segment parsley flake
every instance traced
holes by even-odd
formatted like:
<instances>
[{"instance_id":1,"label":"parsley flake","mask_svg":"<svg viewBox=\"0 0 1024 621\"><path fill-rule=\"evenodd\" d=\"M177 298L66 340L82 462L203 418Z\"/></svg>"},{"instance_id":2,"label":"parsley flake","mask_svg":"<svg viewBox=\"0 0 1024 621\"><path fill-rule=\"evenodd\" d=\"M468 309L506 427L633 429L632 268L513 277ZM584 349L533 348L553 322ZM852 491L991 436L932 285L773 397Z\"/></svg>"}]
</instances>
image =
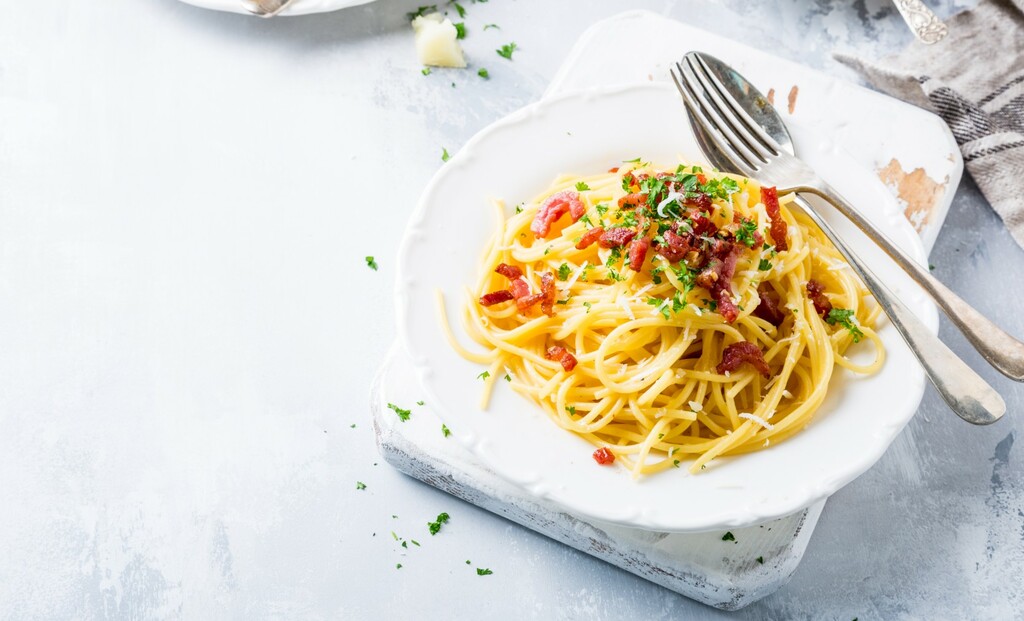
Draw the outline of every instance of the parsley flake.
<instances>
[{"instance_id":1,"label":"parsley flake","mask_svg":"<svg viewBox=\"0 0 1024 621\"><path fill-rule=\"evenodd\" d=\"M599 216L604 216L608 210L609 206L604 204L600 204L595 207L595 209Z\"/></svg>"},{"instance_id":2,"label":"parsley flake","mask_svg":"<svg viewBox=\"0 0 1024 621\"><path fill-rule=\"evenodd\" d=\"M498 55L509 60L511 60L514 52L518 47L516 43L512 42L504 45L496 51Z\"/></svg>"},{"instance_id":3,"label":"parsley flake","mask_svg":"<svg viewBox=\"0 0 1024 621\"><path fill-rule=\"evenodd\" d=\"M482 68L477 71L478 76L484 79L489 79L489 73L487 69L486 68Z\"/></svg>"},{"instance_id":4,"label":"parsley flake","mask_svg":"<svg viewBox=\"0 0 1024 621\"><path fill-rule=\"evenodd\" d=\"M756 232L757 226L753 220L745 219L740 221L740 225L735 234L736 241L742 243L748 247L753 247L755 243L754 233Z\"/></svg>"},{"instance_id":5,"label":"parsley flake","mask_svg":"<svg viewBox=\"0 0 1024 621\"><path fill-rule=\"evenodd\" d=\"M763 258L759 260L758 269L760 271L768 271L772 269L773 265L769 260Z\"/></svg>"},{"instance_id":6,"label":"parsley flake","mask_svg":"<svg viewBox=\"0 0 1024 621\"><path fill-rule=\"evenodd\" d=\"M479 379L485 380L490 377L490 373L487 371L485 371L481 373L476 377Z\"/></svg>"},{"instance_id":7,"label":"parsley flake","mask_svg":"<svg viewBox=\"0 0 1024 621\"><path fill-rule=\"evenodd\" d=\"M722 537L723 542L724 541L736 541L734 536L732 532L731 531L727 531Z\"/></svg>"},{"instance_id":8,"label":"parsley flake","mask_svg":"<svg viewBox=\"0 0 1024 621\"><path fill-rule=\"evenodd\" d=\"M432 536L437 534L440 530L442 525L449 521L450 517L446 512L441 512L437 517L435 521L427 523L429 531Z\"/></svg>"},{"instance_id":9,"label":"parsley flake","mask_svg":"<svg viewBox=\"0 0 1024 621\"><path fill-rule=\"evenodd\" d=\"M465 18L466 12L463 6L457 2L452 2L452 4L456 10L460 18Z\"/></svg>"},{"instance_id":10,"label":"parsley flake","mask_svg":"<svg viewBox=\"0 0 1024 621\"><path fill-rule=\"evenodd\" d=\"M426 403L424 401L421 400L416 402L416 403L418 406L422 406Z\"/></svg>"},{"instance_id":11,"label":"parsley flake","mask_svg":"<svg viewBox=\"0 0 1024 621\"><path fill-rule=\"evenodd\" d=\"M449 161L450 157L450 155L446 148L443 147L442 155L441 158L443 162L445 162Z\"/></svg>"},{"instance_id":12,"label":"parsley flake","mask_svg":"<svg viewBox=\"0 0 1024 621\"><path fill-rule=\"evenodd\" d=\"M568 264L563 262L559 267L557 271L557 276L560 281L566 281L571 273L571 269Z\"/></svg>"},{"instance_id":13,"label":"parsley flake","mask_svg":"<svg viewBox=\"0 0 1024 621\"><path fill-rule=\"evenodd\" d=\"M764 564L764 561L763 556L760 556L756 559L759 564Z\"/></svg>"},{"instance_id":14,"label":"parsley flake","mask_svg":"<svg viewBox=\"0 0 1024 621\"><path fill-rule=\"evenodd\" d=\"M366 265L372 270L377 271L378 269L378 265L373 256L365 256Z\"/></svg>"},{"instance_id":15,"label":"parsley flake","mask_svg":"<svg viewBox=\"0 0 1024 621\"><path fill-rule=\"evenodd\" d=\"M586 191L590 190L590 188L588 184L584 182L576 182L575 187L577 191Z\"/></svg>"},{"instance_id":16,"label":"parsley flake","mask_svg":"<svg viewBox=\"0 0 1024 621\"><path fill-rule=\"evenodd\" d=\"M456 39L465 39L466 33L466 28L464 22L459 22L453 24L456 30Z\"/></svg>"},{"instance_id":17,"label":"parsley flake","mask_svg":"<svg viewBox=\"0 0 1024 621\"><path fill-rule=\"evenodd\" d=\"M852 336L854 343L858 343L864 335L855 321L854 311L850 309L833 308L829 313L825 321L831 325L839 324L848 330Z\"/></svg>"},{"instance_id":18,"label":"parsley flake","mask_svg":"<svg viewBox=\"0 0 1024 621\"><path fill-rule=\"evenodd\" d=\"M507 373L506 373L504 377L505 381L507 382L511 382L512 380L511 376Z\"/></svg>"},{"instance_id":19,"label":"parsley flake","mask_svg":"<svg viewBox=\"0 0 1024 621\"><path fill-rule=\"evenodd\" d=\"M429 67L424 67L421 71L422 75L426 76L431 74L431 68Z\"/></svg>"},{"instance_id":20,"label":"parsley flake","mask_svg":"<svg viewBox=\"0 0 1024 621\"><path fill-rule=\"evenodd\" d=\"M477 575L480 576L492 575L493 574L492 570L485 568L477 568L476 571Z\"/></svg>"},{"instance_id":21,"label":"parsley flake","mask_svg":"<svg viewBox=\"0 0 1024 621\"><path fill-rule=\"evenodd\" d=\"M565 409L570 415L575 416L576 414L576 410L575 406L567 406Z\"/></svg>"},{"instance_id":22,"label":"parsley flake","mask_svg":"<svg viewBox=\"0 0 1024 621\"><path fill-rule=\"evenodd\" d=\"M359 490L365 490L367 486L362 482L357 480L356 485L356 489Z\"/></svg>"},{"instance_id":23,"label":"parsley flake","mask_svg":"<svg viewBox=\"0 0 1024 621\"><path fill-rule=\"evenodd\" d=\"M428 5L426 6L421 6L414 12L407 13L407 18L411 21L417 17L421 17L431 13L437 12L437 5Z\"/></svg>"},{"instance_id":24,"label":"parsley flake","mask_svg":"<svg viewBox=\"0 0 1024 621\"><path fill-rule=\"evenodd\" d=\"M403 409L392 403L388 403L387 406L388 408L393 410L398 416L401 421L404 422L409 420L411 415L411 411L407 409Z\"/></svg>"},{"instance_id":25,"label":"parsley flake","mask_svg":"<svg viewBox=\"0 0 1024 621\"><path fill-rule=\"evenodd\" d=\"M486 24L483 28L483 30L492 29L490 28L499 29L501 28L496 24Z\"/></svg>"},{"instance_id":26,"label":"parsley flake","mask_svg":"<svg viewBox=\"0 0 1024 621\"><path fill-rule=\"evenodd\" d=\"M441 431L444 437L448 437L452 434L448 427L444 424L442 424L441 429Z\"/></svg>"},{"instance_id":27,"label":"parsley flake","mask_svg":"<svg viewBox=\"0 0 1024 621\"><path fill-rule=\"evenodd\" d=\"M397 563L396 565L396 569L400 569L404 566L400 563Z\"/></svg>"}]
</instances>

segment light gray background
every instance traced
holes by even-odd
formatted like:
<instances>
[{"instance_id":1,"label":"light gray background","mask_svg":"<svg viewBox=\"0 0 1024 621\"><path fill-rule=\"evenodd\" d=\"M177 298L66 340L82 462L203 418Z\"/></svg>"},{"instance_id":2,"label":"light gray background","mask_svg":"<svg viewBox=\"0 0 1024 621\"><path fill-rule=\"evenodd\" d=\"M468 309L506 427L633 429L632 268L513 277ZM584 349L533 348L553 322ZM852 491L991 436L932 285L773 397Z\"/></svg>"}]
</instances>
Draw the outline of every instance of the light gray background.
<instances>
[{"instance_id":1,"label":"light gray background","mask_svg":"<svg viewBox=\"0 0 1024 621\"><path fill-rule=\"evenodd\" d=\"M394 338L392 288L396 244L420 190L439 165L442 146L453 152L481 127L538 97L579 34L594 21L632 7L654 10L817 68L852 78L829 57L837 49L875 57L900 48L910 37L891 6L882 0L765 2L492 0L484 5L465 0L471 70L420 74L405 14L417 0L385 0L327 15L269 21L204 11L170 0L5 0L0 10L0 618L605 619L895 619L1014 618L1024 606L1024 471L1015 442L1024 390L990 371L946 323L941 334L1004 394L1010 410L993 428L971 428L951 415L930 388L919 414L876 467L831 498L792 583L759 604L733 615L706 608L403 477L381 462L373 444L367 404L370 380ZM1020 270L1024 258L971 181L965 178L931 258L939 278L1015 334L1024 335ZM424 523L443 510L453 517L440 535L431 538ZM492 51L510 40L521 46L510 63ZM972 2L932 2L944 17ZM422 543L405 551L390 532ZM364 267L367 254L378 257L380 272ZM477 577L474 567L491 567L493 576ZM489 82L475 76L480 66L490 69Z\"/></svg>"}]
</instances>

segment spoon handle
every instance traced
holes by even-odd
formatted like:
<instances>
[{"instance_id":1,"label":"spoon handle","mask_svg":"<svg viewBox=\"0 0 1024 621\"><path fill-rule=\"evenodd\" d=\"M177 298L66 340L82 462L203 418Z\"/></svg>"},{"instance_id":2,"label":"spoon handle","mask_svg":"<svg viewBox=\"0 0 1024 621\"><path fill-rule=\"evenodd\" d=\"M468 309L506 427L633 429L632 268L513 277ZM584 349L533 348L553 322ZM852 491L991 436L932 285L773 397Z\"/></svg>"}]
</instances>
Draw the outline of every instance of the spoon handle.
<instances>
[{"instance_id":1,"label":"spoon handle","mask_svg":"<svg viewBox=\"0 0 1024 621\"><path fill-rule=\"evenodd\" d=\"M860 277L922 365L931 382L952 410L965 421L978 425L992 424L1005 413L1005 404L1002 397L922 323L920 319L894 295L816 212L806 201L798 196L795 201L798 206L822 231L846 258L853 269Z\"/></svg>"},{"instance_id":2,"label":"spoon handle","mask_svg":"<svg viewBox=\"0 0 1024 621\"><path fill-rule=\"evenodd\" d=\"M833 188L823 181L819 181L817 187L805 186L793 189L815 194L827 200L877 244L930 295L948 317L967 338L987 362L1006 376L1017 381L1024 381L1024 343L1007 333L971 306L938 280L924 267L908 255L879 229L865 218Z\"/></svg>"},{"instance_id":3,"label":"spoon handle","mask_svg":"<svg viewBox=\"0 0 1024 621\"><path fill-rule=\"evenodd\" d=\"M894 0L895 6L917 39L923 43L929 45L936 43L945 37L948 33L948 27L920 0Z\"/></svg>"}]
</instances>

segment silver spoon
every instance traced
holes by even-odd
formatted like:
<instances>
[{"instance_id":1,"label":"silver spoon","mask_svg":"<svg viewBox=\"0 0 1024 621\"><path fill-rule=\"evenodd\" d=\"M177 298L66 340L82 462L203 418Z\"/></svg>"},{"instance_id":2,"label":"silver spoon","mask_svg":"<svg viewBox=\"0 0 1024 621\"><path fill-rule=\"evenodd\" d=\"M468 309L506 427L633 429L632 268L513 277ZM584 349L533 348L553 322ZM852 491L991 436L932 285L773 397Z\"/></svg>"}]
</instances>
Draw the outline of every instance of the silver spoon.
<instances>
[{"instance_id":1,"label":"silver spoon","mask_svg":"<svg viewBox=\"0 0 1024 621\"><path fill-rule=\"evenodd\" d=\"M248 11L254 15L265 18L270 18L279 14L296 0L241 0L242 6Z\"/></svg>"},{"instance_id":2,"label":"silver spoon","mask_svg":"<svg viewBox=\"0 0 1024 621\"><path fill-rule=\"evenodd\" d=\"M880 280L842 240L825 220L803 199L797 196L795 203L821 230L847 259L854 271L858 274L924 368L927 375L939 393L955 413L967 422L980 425L993 423L1005 413L1005 403L1000 395L933 334L924 325ZM754 120L787 152L794 155L794 146L788 130L772 105L762 96L760 92L732 67L709 55L700 52L701 58ZM691 114L689 123L697 141L712 165L722 170L735 171L734 165L701 130L699 125Z\"/></svg>"}]
</instances>

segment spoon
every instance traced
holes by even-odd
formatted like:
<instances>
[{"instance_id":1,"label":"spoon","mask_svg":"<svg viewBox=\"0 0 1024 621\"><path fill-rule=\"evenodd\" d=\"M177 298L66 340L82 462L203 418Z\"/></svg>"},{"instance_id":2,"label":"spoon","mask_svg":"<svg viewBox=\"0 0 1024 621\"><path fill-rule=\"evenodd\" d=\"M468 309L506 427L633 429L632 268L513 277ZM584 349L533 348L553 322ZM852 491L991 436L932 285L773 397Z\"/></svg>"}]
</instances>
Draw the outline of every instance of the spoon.
<instances>
[{"instance_id":1,"label":"spoon","mask_svg":"<svg viewBox=\"0 0 1024 621\"><path fill-rule=\"evenodd\" d=\"M265 18L270 18L276 16L287 8L295 0L241 0L241 3L245 9L254 15Z\"/></svg>"},{"instance_id":2,"label":"spoon","mask_svg":"<svg viewBox=\"0 0 1024 621\"><path fill-rule=\"evenodd\" d=\"M797 196L794 202L822 231L845 257L853 269L860 277L922 365L928 377L942 397L956 414L969 423L980 425L993 423L1005 413L1005 403L999 394L930 331L913 312L904 305L843 241L826 221L803 199ZM702 59L744 109L784 150L795 156L793 141L785 125L773 106L762 96L760 92L732 67L709 55L700 53ZM704 133L692 115L687 111L695 138L711 164L720 170L736 171L732 161L720 151Z\"/></svg>"}]
</instances>

